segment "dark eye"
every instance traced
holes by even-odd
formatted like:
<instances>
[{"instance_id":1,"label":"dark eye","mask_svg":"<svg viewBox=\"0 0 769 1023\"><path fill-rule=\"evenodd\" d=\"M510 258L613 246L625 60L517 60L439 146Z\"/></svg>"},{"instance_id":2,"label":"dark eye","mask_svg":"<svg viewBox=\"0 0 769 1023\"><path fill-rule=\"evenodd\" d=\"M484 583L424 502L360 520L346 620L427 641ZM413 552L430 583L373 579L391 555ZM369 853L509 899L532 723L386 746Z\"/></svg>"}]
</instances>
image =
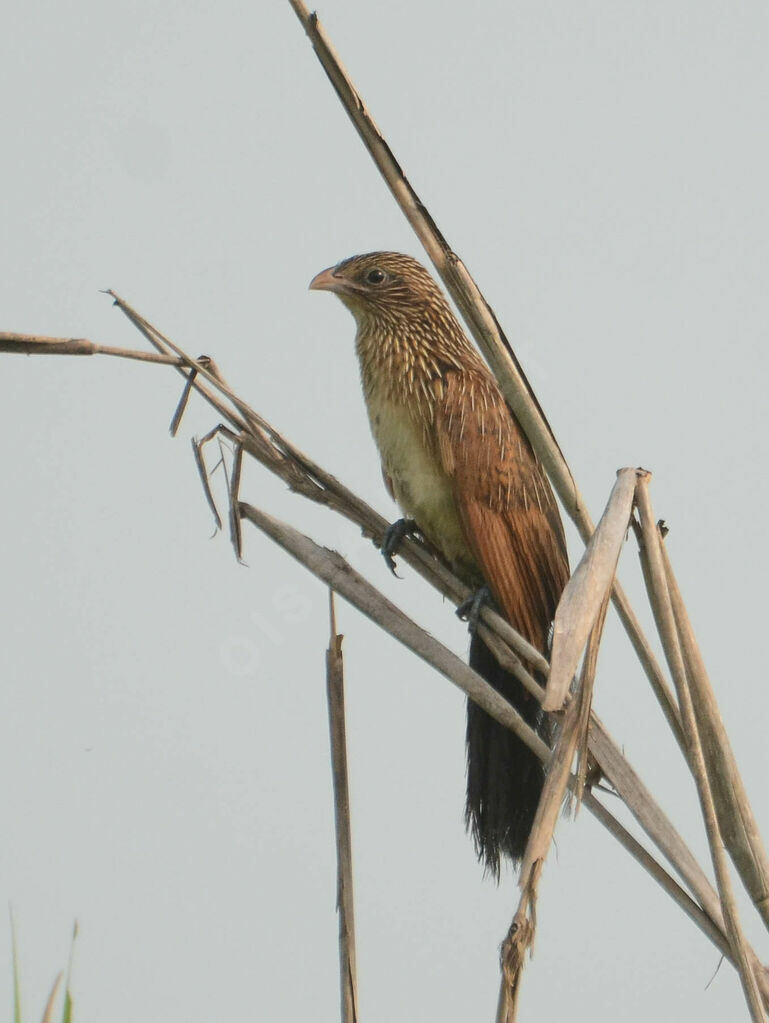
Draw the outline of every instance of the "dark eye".
<instances>
[{"instance_id":1,"label":"dark eye","mask_svg":"<svg viewBox=\"0 0 769 1023\"><path fill-rule=\"evenodd\" d=\"M366 281L373 285L381 284L385 278L385 274L380 268L373 268L366 274Z\"/></svg>"}]
</instances>

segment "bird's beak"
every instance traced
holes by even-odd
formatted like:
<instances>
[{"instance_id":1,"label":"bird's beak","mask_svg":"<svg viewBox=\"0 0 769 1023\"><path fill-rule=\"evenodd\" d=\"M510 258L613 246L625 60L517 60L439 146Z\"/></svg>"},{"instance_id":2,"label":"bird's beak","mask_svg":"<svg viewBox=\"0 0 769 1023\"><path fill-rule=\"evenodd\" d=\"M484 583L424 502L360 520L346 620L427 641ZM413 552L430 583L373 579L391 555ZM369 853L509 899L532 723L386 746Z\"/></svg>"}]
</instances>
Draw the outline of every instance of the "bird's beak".
<instances>
[{"instance_id":1,"label":"bird's beak","mask_svg":"<svg viewBox=\"0 0 769 1023\"><path fill-rule=\"evenodd\" d=\"M333 274L336 267L329 267L316 275L309 284L309 290L322 290L336 292L341 290L343 283L341 279Z\"/></svg>"}]
</instances>

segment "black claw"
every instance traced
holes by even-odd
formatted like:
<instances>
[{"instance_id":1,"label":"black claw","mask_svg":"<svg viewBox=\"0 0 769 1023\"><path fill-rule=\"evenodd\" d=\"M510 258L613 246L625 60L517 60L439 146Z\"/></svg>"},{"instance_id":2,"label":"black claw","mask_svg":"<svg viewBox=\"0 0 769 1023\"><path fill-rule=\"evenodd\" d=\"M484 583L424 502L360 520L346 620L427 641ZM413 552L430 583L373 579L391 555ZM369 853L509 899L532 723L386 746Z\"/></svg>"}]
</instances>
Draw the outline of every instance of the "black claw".
<instances>
[{"instance_id":1,"label":"black claw","mask_svg":"<svg viewBox=\"0 0 769 1023\"><path fill-rule=\"evenodd\" d=\"M397 551L403 539L416 531L417 527L415 520L411 519L401 518L390 525L384 534L381 551L386 563L393 574L397 576L396 570L396 563L393 556Z\"/></svg>"},{"instance_id":2,"label":"black claw","mask_svg":"<svg viewBox=\"0 0 769 1023\"><path fill-rule=\"evenodd\" d=\"M463 621L467 621L470 634L474 635L477 629L479 620L480 612L484 604L493 605L493 600L488 585L484 584L457 607L456 612L457 616Z\"/></svg>"}]
</instances>

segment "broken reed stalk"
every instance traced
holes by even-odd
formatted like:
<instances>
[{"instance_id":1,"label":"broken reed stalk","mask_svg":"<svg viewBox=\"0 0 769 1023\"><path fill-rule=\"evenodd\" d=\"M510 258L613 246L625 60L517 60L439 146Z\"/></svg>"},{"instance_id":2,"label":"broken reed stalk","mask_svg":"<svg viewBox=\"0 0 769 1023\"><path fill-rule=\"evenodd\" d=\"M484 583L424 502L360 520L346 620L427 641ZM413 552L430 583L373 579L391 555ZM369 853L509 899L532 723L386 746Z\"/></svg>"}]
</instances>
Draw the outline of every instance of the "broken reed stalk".
<instances>
[{"instance_id":1,"label":"broken reed stalk","mask_svg":"<svg viewBox=\"0 0 769 1023\"><path fill-rule=\"evenodd\" d=\"M521 895L519 904L501 951L501 977L497 1016L497 1023L516 1023L526 953L532 950L536 934L536 906L543 865L552 845L556 824L570 784L578 806L583 792L587 753L587 737L599 646L605 621L616 556L610 573L606 580L597 614L591 626L579 681L565 712L549 762L545 782L521 866L519 880ZM617 506L616 491L626 483L627 471L623 471L610 499L603 521L609 518L608 512ZM579 747L585 748L575 777L570 777L571 767ZM625 505L629 515L633 496ZM588 604L586 614L592 618L592 607ZM589 551L583 562L594 565L594 560L588 560Z\"/></svg>"},{"instance_id":2,"label":"broken reed stalk","mask_svg":"<svg viewBox=\"0 0 769 1023\"><path fill-rule=\"evenodd\" d=\"M339 920L339 947L341 1023L357 1023L358 1012L352 857L351 825L347 757L344 693L344 666L342 650L342 636L337 633L334 597L334 591L329 590L330 638L326 658L327 692L334 800L335 829L337 854L337 909Z\"/></svg>"},{"instance_id":3,"label":"broken reed stalk","mask_svg":"<svg viewBox=\"0 0 769 1023\"><path fill-rule=\"evenodd\" d=\"M697 787L728 937L753 1023L763 1023L766 1019L758 987L742 930L720 833L707 769L679 639L661 551L661 544L648 495L648 476L639 478L636 490L636 502L640 516L642 539L641 555L645 562L645 573L650 601L667 660L677 689L682 722L688 751L688 760Z\"/></svg>"},{"instance_id":4,"label":"broken reed stalk","mask_svg":"<svg viewBox=\"0 0 769 1023\"><path fill-rule=\"evenodd\" d=\"M631 516L638 470L633 469L621 469L598 525L588 542L585 553L569 579L560 598L554 619L549 672L543 704L545 710L554 711L562 709L588 637L611 590L621 549L625 540Z\"/></svg>"},{"instance_id":5,"label":"broken reed stalk","mask_svg":"<svg viewBox=\"0 0 769 1023\"><path fill-rule=\"evenodd\" d=\"M490 306L461 260L451 248L421 199L417 195L342 64L315 13L310 13L302 0L289 0L312 45L315 52L338 97L396 202L419 239L495 375L504 394L543 465L565 509L574 522L583 540L586 544L595 528L568 465L530 385ZM682 741L675 698L619 582L614 581L612 600L670 727L680 745Z\"/></svg>"},{"instance_id":6,"label":"broken reed stalk","mask_svg":"<svg viewBox=\"0 0 769 1023\"><path fill-rule=\"evenodd\" d=\"M532 948L536 925L536 889L541 873L542 861L537 861L532 872L529 873L524 884L518 908L500 950L500 970L501 976L496 1017L496 1023L515 1023L519 1006L526 953Z\"/></svg>"},{"instance_id":7,"label":"broken reed stalk","mask_svg":"<svg viewBox=\"0 0 769 1023\"><path fill-rule=\"evenodd\" d=\"M649 853L629 834L589 790L584 793L583 802L590 810L730 960L732 952L725 934L719 898L698 863L595 714L591 715L589 749L603 774L653 843L657 846L688 887L696 903ZM341 514L380 544L389 523L365 502L286 439L236 395L230 400L231 392L209 359L196 360L175 346L179 359L168 360L185 378L184 404L189 388L196 390L234 429L218 426L207 435L208 440L222 433L286 483L294 491ZM456 606L467 598L469 590L417 540L406 539L398 555ZM499 641L509 644L509 657L518 654L547 677L549 663L501 617L485 606L480 614L488 630L493 630ZM165 350L162 333L113 293L116 305L161 352ZM769 1006L769 978L751 948L750 952L765 1001ZM195 453L204 478L206 474L199 444ZM208 374L214 390L201 382L201 374ZM398 631L384 625L396 639L403 640ZM336 553L336 571L346 564ZM95 345L91 354L100 354L102 346ZM543 691L531 680L541 699ZM213 506L213 499L206 483L207 496ZM10 346L8 351L22 351L21 347ZM178 410L173 421L178 425Z\"/></svg>"}]
</instances>

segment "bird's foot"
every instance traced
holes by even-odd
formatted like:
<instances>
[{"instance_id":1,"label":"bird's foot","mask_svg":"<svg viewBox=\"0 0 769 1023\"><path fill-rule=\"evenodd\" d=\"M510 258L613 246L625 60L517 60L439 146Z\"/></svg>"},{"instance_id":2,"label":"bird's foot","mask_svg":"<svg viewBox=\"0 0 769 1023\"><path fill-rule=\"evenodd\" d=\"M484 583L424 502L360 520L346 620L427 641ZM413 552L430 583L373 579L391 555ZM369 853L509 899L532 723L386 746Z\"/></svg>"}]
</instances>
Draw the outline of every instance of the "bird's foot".
<instances>
[{"instance_id":1,"label":"bird's foot","mask_svg":"<svg viewBox=\"0 0 769 1023\"><path fill-rule=\"evenodd\" d=\"M457 607L456 614L460 619L468 623L468 629L471 635L474 635L477 629L481 610L484 604L493 605L493 600L488 585L484 584Z\"/></svg>"},{"instance_id":2,"label":"bird's foot","mask_svg":"<svg viewBox=\"0 0 769 1023\"><path fill-rule=\"evenodd\" d=\"M385 532L381 548L381 552L388 566L393 574L397 575L395 570L396 566L394 556L404 538L415 533L417 529L417 525L414 519L401 518L392 523Z\"/></svg>"}]
</instances>

